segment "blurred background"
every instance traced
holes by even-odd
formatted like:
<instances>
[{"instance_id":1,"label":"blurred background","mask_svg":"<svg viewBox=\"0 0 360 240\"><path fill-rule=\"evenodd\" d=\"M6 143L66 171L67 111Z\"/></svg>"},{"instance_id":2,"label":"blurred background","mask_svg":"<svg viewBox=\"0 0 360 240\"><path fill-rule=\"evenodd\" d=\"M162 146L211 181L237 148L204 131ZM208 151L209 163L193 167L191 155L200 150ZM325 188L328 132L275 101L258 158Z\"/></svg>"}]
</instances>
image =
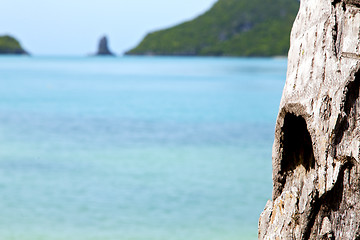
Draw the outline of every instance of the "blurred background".
<instances>
[{"instance_id":1,"label":"blurred background","mask_svg":"<svg viewBox=\"0 0 360 240\"><path fill-rule=\"evenodd\" d=\"M17 0L3 2L0 24L0 239L11 240L244 240L257 239L257 224L259 216L271 194L272 187L271 152L275 122L286 75L287 54L291 27L299 6L298 0L232 0L166 1L160 0L106 1L30 1Z\"/></svg>"},{"instance_id":2,"label":"blurred background","mask_svg":"<svg viewBox=\"0 0 360 240\"><path fill-rule=\"evenodd\" d=\"M209 9L216 0L176 1L155 0L151 1L143 0L94 0L90 1L80 0L49 1L43 0L26 1L22 0L11 1L5 0L2 4L2 13L0 17L0 34L7 34L14 35L23 43L23 47L35 55L64 55L69 56L83 55L94 52L100 36L106 34L110 37L112 47L116 53L121 54L138 44L148 32L168 27L193 18Z\"/></svg>"}]
</instances>

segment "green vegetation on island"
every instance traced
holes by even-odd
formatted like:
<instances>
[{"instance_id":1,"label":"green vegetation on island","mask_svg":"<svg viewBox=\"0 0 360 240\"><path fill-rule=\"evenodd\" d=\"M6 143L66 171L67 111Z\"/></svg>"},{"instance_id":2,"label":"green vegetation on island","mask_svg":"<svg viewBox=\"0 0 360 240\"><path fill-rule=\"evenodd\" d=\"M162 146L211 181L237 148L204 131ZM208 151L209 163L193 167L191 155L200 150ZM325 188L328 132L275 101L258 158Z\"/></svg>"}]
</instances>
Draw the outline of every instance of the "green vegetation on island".
<instances>
[{"instance_id":1,"label":"green vegetation on island","mask_svg":"<svg viewBox=\"0 0 360 240\"><path fill-rule=\"evenodd\" d=\"M171 28L150 33L141 42L137 47L125 53L129 55L187 55L232 56L264 56L287 55L289 47L290 35L291 28L299 8L299 0L218 0L210 10L193 20L181 24Z\"/></svg>"},{"instance_id":2,"label":"green vegetation on island","mask_svg":"<svg viewBox=\"0 0 360 240\"><path fill-rule=\"evenodd\" d=\"M21 46L18 40L17 40L13 37L6 35L4 36L0 36L0 54L28 54Z\"/></svg>"}]
</instances>

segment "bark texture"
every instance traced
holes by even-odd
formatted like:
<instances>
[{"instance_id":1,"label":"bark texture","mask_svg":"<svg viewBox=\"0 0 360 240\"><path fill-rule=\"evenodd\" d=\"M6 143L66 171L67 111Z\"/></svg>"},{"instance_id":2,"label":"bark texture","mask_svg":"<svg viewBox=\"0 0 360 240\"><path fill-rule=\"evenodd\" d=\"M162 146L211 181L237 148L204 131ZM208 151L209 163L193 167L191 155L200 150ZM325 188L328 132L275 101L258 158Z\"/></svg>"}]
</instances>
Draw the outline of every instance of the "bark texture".
<instances>
[{"instance_id":1,"label":"bark texture","mask_svg":"<svg viewBox=\"0 0 360 240\"><path fill-rule=\"evenodd\" d=\"M273 153L273 195L259 218L259 239L360 239L360 108L360 0L301 0L300 9L291 33L291 46L289 52L287 78L283 93L276 125Z\"/></svg>"}]
</instances>

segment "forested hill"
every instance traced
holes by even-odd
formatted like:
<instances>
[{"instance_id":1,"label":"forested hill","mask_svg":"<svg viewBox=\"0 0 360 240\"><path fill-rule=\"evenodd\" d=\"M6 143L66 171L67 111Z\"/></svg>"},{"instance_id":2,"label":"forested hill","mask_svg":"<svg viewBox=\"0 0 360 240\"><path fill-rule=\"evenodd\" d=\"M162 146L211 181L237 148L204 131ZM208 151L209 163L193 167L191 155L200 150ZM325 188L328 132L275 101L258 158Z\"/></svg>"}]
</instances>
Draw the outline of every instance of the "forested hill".
<instances>
[{"instance_id":1,"label":"forested hill","mask_svg":"<svg viewBox=\"0 0 360 240\"><path fill-rule=\"evenodd\" d=\"M289 40L291 28L299 8L299 0L218 0L209 11L194 19L171 28L150 33L141 42L138 46L125 53L129 55L188 55L241 56L263 56L286 55L289 48Z\"/></svg>"},{"instance_id":2,"label":"forested hill","mask_svg":"<svg viewBox=\"0 0 360 240\"><path fill-rule=\"evenodd\" d=\"M19 42L13 37L6 35L4 36L0 36L0 54L28 54L21 46Z\"/></svg>"}]
</instances>

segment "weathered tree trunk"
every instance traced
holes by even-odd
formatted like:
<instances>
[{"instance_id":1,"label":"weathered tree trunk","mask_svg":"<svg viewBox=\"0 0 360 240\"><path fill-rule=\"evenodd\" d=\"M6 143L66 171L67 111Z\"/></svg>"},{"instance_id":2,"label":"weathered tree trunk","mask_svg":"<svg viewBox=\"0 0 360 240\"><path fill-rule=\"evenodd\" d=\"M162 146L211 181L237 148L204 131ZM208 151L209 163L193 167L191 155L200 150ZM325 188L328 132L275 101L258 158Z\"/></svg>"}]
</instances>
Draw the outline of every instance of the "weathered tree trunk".
<instances>
[{"instance_id":1,"label":"weathered tree trunk","mask_svg":"<svg viewBox=\"0 0 360 240\"><path fill-rule=\"evenodd\" d=\"M291 45L289 53L287 79L284 89L277 121L273 151L273 200L268 202L259 220L259 239L360 239L360 99L359 95L360 81L360 0L301 0L301 5L291 33Z\"/></svg>"}]
</instances>

